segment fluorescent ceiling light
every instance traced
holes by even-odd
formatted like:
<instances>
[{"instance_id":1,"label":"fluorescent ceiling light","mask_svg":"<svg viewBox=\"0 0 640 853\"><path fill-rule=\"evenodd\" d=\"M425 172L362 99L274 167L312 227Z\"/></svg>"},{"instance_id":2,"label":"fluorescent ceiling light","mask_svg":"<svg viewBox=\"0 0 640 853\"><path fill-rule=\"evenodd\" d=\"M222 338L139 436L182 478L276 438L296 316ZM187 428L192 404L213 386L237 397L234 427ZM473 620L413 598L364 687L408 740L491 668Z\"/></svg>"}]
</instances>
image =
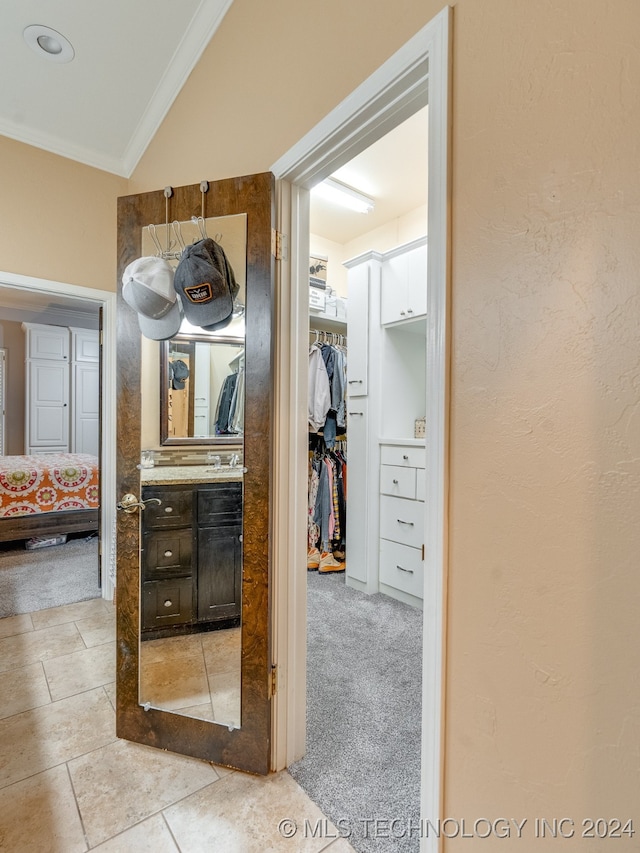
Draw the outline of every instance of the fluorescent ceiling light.
<instances>
[{"instance_id":1,"label":"fluorescent ceiling light","mask_svg":"<svg viewBox=\"0 0 640 853\"><path fill-rule=\"evenodd\" d=\"M374 209L375 203L373 199L354 189L332 178L328 178L323 181L312 188L311 192L317 197L346 208L361 213L369 213Z\"/></svg>"},{"instance_id":2,"label":"fluorescent ceiling light","mask_svg":"<svg viewBox=\"0 0 640 853\"><path fill-rule=\"evenodd\" d=\"M71 62L75 55L74 48L66 37L51 28L41 25L29 25L23 32L23 36L26 43L32 50L42 57L54 62L63 63Z\"/></svg>"}]
</instances>

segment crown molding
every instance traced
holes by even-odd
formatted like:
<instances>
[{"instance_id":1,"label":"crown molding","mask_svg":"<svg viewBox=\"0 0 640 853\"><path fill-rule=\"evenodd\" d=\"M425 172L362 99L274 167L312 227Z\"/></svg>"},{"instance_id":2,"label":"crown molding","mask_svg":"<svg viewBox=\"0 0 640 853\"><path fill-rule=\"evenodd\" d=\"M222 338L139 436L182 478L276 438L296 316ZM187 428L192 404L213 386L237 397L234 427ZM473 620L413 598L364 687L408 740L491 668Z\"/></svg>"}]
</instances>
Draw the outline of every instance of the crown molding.
<instances>
[{"instance_id":1,"label":"crown molding","mask_svg":"<svg viewBox=\"0 0 640 853\"><path fill-rule=\"evenodd\" d=\"M0 121L0 135L124 178L129 178L155 135L183 86L221 23L233 0L202 0L163 74L127 144L124 153L115 154L80 145L48 133L32 129L7 119Z\"/></svg>"}]
</instances>

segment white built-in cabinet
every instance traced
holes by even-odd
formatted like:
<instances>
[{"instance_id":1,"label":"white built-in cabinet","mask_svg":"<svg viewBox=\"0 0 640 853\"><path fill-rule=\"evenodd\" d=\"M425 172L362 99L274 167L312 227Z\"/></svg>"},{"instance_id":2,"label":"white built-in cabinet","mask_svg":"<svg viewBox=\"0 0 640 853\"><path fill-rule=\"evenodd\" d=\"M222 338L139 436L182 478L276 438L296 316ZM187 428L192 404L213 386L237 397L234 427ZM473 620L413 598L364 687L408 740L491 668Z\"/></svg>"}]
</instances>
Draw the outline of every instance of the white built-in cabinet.
<instances>
[{"instance_id":1,"label":"white built-in cabinet","mask_svg":"<svg viewBox=\"0 0 640 853\"><path fill-rule=\"evenodd\" d=\"M347 394L349 483L346 584L369 593L381 592L421 607L423 584L426 468L425 438L414 438L416 420L426 415L426 298L427 290L426 237L385 253L369 252L347 262L349 359L347 365Z\"/></svg>"},{"instance_id":2,"label":"white built-in cabinet","mask_svg":"<svg viewBox=\"0 0 640 853\"><path fill-rule=\"evenodd\" d=\"M97 330L77 329L42 324L22 323L26 338L26 383L25 454L73 452L98 455L99 429L99 339Z\"/></svg>"},{"instance_id":3,"label":"white built-in cabinet","mask_svg":"<svg viewBox=\"0 0 640 853\"><path fill-rule=\"evenodd\" d=\"M201 345L195 344L195 376L194 399L194 437L209 437L212 433L210 404L211 388L210 390L211 376L210 349L209 345Z\"/></svg>"}]
</instances>

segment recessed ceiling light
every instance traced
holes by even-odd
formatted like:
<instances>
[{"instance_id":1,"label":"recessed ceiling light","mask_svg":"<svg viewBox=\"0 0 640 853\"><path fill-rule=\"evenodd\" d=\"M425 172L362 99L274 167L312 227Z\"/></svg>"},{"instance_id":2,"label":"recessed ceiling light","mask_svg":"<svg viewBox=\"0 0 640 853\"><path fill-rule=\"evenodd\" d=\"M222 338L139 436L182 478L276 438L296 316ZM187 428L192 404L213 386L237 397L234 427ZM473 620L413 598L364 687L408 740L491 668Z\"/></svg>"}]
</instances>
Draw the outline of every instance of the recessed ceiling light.
<instances>
[{"instance_id":1,"label":"recessed ceiling light","mask_svg":"<svg viewBox=\"0 0 640 853\"><path fill-rule=\"evenodd\" d=\"M328 178L323 181L312 188L311 192L318 197L330 202L360 213L369 213L374 209L375 203L373 199L345 184L332 178Z\"/></svg>"},{"instance_id":2,"label":"recessed ceiling light","mask_svg":"<svg viewBox=\"0 0 640 853\"><path fill-rule=\"evenodd\" d=\"M54 62L65 63L70 62L75 56L74 48L66 37L51 28L41 25L29 25L23 32L24 40L29 47L42 57Z\"/></svg>"}]
</instances>

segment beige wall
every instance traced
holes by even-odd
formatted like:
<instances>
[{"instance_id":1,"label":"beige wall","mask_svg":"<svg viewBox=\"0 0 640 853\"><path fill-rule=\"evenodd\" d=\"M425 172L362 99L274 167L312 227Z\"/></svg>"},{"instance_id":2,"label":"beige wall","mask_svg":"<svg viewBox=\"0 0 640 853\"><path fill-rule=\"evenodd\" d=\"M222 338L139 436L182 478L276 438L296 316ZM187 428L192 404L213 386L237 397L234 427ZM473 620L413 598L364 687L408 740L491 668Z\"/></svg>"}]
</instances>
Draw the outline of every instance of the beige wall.
<instances>
[{"instance_id":1,"label":"beige wall","mask_svg":"<svg viewBox=\"0 0 640 853\"><path fill-rule=\"evenodd\" d=\"M640 686L639 602L640 426L638 239L640 232L640 52L640 4L635 0L458 0L454 9L452 257L451 477L444 813L456 818L513 817L530 821L517 850L535 853L554 844L532 838L535 817L637 817ZM264 170L439 10L443 0L399 0L392 9L382 0L332 0L316 5L283 0L267 4L236 0L215 39L205 53L132 178L129 193ZM94 205L108 235L115 222L116 179L89 170L86 174L112 196L103 208L95 190L68 187L85 169L43 154L33 155L48 189L65 186L65 198L48 197L44 206L53 230L33 240L30 213L40 182L28 177L11 143L0 139L4 205L10 196L12 230L0 234L4 268L86 284L88 268L101 278L113 260L113 237L93 240ZM447 843L447 851L487 849L487 843L459 839ZM72 251L89 231L94 263ZM619 850L635 850L636 840L611 842ZM579 837L561 849L587 849ZM61 212L72 223L57 227Z\"/></svg>"},{"instance_id":2,"label":"beige wall","mask_svg":"<svg viewBox=\"0 0 640 853\"><path fill-rule=\"evenodd\" d=\"M0 270L8 272L110 291L116 288L116 197L127 193L127 180L0 136Z\"/></svg>"}]
</instances>

